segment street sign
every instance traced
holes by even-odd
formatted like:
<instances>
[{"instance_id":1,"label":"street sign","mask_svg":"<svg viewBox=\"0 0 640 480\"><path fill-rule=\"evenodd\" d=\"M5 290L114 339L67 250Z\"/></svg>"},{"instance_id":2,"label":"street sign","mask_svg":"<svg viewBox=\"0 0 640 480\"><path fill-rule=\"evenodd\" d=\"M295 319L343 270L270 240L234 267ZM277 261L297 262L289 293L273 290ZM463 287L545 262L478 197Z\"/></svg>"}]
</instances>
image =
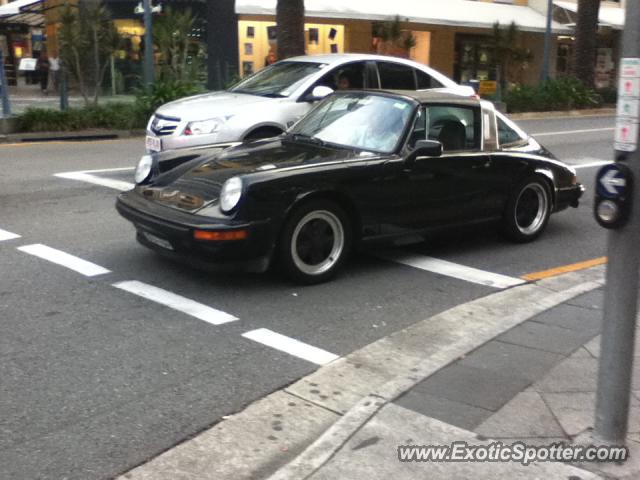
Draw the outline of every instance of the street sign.
<instances>
[{"instance_id":1,"label":"street sign","mask_svg":"<svg viewBox=\"0 0 640 480\"><path fill-rule=\"evenodd\" d=\"M483 80L479 82L479 94L482 95L492 95L496 93L497 89L497 82L495 81Z\"/></svg>"},{"instance_id":2,"label":"street sign","mask_svg":"<svg viewBox=\"0 0 640 480\"><path fill-rule=\"evenodd\" d=\"M640 123L640 58L622 58L620 65L620 76L618 86L617 121L616 120L615 141L614 148L619 151L628 152L633 152L637 150L638 136L638 123Z\"/></svg>"},{"instance_id":3,"label":"street sign","mask_svg":"<svg viewBox=\"0 0 640 480\"><path fill-rule=\"evenodd\" d=\"M638 135L638 119L634 118L626 118L619 116L616 122L615 139L615 149L620 151L631 152L635 151L637 147Z\"/></svg>"},{"instance_id":4,"label":"street sign","mask_svg":"<svg viewBox=\"0 0 640 480\"><path fill-rule=\"evenodd\" d=\"M623 196L625 195L628 184L627 178L628 174L617 164L605 165L598 173L597 182L597 194L603 197L611 198Z\"/></svg>"},{"instance_id":5,"label":"street sign","mask_svg":"<svg viewBox=\"0 0 640 480\"><path fill-rule=\"evenodd\" d=\"M617 110L617 116L626 118L624 119L629 119L640 120L640 101L633 99L622 98L618 101Z\"/></svg>"}]
</instances>

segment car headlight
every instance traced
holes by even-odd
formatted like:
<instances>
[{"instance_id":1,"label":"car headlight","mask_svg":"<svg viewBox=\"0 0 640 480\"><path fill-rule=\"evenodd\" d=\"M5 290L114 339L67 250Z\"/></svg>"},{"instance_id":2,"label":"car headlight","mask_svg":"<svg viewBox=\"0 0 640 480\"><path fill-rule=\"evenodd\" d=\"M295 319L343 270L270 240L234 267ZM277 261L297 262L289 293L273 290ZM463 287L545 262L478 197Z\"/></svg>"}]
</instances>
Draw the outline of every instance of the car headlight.
<instances>
[{"instance_id":1,"label":"car headlight","mask_svg":"<svg viewBox=\"0 0 640 480\"><path fill-rule=\"evenodd\" d=\"M193 135L212 134L218 132L220 128L224 123L224 119L220 118L214 118L210 119L201 121L190 122L187 126L184 131L184 135Z\"/></svg>"},{"instance_id":2,"label":"car headlight","mask_svg":"<svg viewBox=\"0 0 640 480\"><path fill-rule=\"evenodd\" d=\"M220 207L223 212L227 213L236 207L239 202L242 195L242 181L240 177L231 177L223 185L220 195Z\"/></svg>"},{"instance_id":3,"label":"car headlight","mask_svg":"<svg viewBox=\"0 0 640 480\"><path fill-rule=\"evenodd\" d=\"M146 181L150 178L152 172L153 166L153 159L151 155L143 155L137 165L135 172L134 178L136 183L140 184Z\"/></svg>"}]
</instances>

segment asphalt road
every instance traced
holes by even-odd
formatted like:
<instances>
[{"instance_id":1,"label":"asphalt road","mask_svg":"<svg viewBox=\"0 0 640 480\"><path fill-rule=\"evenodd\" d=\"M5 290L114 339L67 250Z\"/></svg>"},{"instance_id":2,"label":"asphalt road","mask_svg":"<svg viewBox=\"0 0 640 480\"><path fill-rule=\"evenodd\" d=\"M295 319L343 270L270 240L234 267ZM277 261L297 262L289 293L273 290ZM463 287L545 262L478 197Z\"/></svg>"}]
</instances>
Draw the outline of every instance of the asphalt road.
<instances>
[{"instance_id":1,"label":"asphalt road","mask_svg":"<svg viewBox=\"0 0 640 480\"><path fill-rule=\"evenodd\" d=\"M0 479L108 479L154 456L269 393L313 371L329 357L342 356L377 339L458 304L497 291L495 287L458 278L426 270L379 258L377 251L358 254L339 278L328 284L300 288L275 275L207 274L161 259L135 242L133 228L114 211L115 189L87 182L86 173L70 180L54 174L109 169L89 174L92 182L130 181L131 168L143 150L141 138L118 141L8 145L0 146ZM434 258L481 270L480 275L502 274L512 280L533 272L601 257L605 254L605 233L592 218L594 163L612 159L613 117L594 117L520 122L523 127L564 160L579 167L579 178L589 188L580 207L553 216L544 236L532 244L515 245L506 241L491 227L446 233L422 244L394 249L391 254L415 260ZM187 299L214 320L204 321L176 306L172 308L113 286L130 281L141 282L148 289L155 287ZM50 251L47 246L109 270L89 276L40 257ZM297 340L307 360L242 335L260 329L268 329L280 349ZM69 260L57 251L54 258L69 265ZM21 236L11 239L6 231Z\"/></svg>"}]
</instances>

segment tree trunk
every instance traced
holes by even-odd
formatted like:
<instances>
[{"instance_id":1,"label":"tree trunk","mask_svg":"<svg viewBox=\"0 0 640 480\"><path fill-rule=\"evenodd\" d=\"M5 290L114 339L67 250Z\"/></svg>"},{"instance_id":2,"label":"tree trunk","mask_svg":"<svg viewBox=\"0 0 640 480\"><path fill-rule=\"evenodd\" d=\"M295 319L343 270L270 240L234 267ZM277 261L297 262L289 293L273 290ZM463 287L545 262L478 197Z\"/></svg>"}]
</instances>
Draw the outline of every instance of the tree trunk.
<instances>
[{"instance_id":1,"label":"tree trunk","mask_svg":"<svg viewBox=\"0 0 640 480\"><path fill-rule=\"evenodd\" d=\"M578 0L578 8L575 39L575 50L574 54L575 76L587 87L594 87L594 73L595 69L599 10L600 6L600 0Z\"/></svg>"},{"instance_id":2,"label":"tree trunk","mask_svg":"<svg viewBox=\"0 0 640 480\"><path fill-rule=\"evenodd\" d=\"M278 0L276 11L277 35L277 52L278 60L305 54L304 19L304 0Z\"/></svg>"}]
</instances>

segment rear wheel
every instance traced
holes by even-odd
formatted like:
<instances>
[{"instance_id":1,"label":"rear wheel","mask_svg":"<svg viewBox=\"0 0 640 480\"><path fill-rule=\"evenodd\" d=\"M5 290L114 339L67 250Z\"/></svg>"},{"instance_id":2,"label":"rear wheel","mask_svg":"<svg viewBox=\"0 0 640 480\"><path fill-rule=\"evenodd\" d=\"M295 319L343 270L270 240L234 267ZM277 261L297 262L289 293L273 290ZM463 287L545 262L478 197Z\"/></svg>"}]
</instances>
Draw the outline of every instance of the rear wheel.
<instances>
[{"instance_id":1,"label":"rear wheel","mask_svg":"<svg viewBox=\"0 0 640 480\"><path fill-rule=\"evenodd\" d=\"M507 236L514 241L523 243L534 240L544 231L550 217L552 204L550 189L546 181L535 176L526 179L515 188L507 203L503 221L504 230Z\"/></svg>"},{"instance_id":2,"label":"rear wheel","mask_svg":"<svg viewBox=\"0 0 640 480\"><path fill-rule=\"evenodd\" d=\"M331 279L343 265L351 247L352 235L352 229L347 216L340 206L331 201L319 200L307 203L296 209L286 222L279 243L279 255L281 264L288 277L297 282L308 284L320 283Z\"/></svg>"}]
</instances>

